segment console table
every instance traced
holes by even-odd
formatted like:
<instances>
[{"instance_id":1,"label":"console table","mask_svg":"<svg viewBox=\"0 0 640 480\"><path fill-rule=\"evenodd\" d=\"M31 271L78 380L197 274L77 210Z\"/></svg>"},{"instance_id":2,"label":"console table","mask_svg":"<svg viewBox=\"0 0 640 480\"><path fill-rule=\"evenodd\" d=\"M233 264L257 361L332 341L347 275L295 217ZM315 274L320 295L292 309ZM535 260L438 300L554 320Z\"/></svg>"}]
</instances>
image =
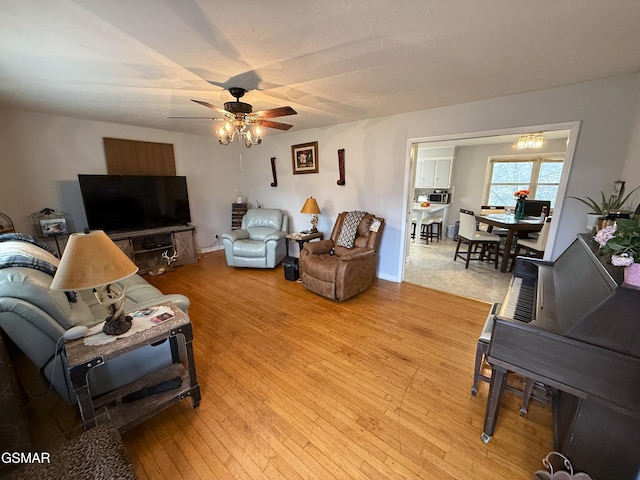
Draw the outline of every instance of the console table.
<instances>
[{"instance_id":1,"label":"console table","mask_svg":"<svg viewBox=\"0 0 640 480\"><path fill-rule=\"evenodd\" d=\"M179 226L112 233L108 235L120 249L137 265L141 274L148 272L155 268L168 266L164 254L170 258L177 253L171 264L175 266L198 262L198 256L194 225Z\"/></svg>"},{"instance_id":2,"label":"console table","mask_svg":"<svg viewBox=\"0 0 640 480\"><path fill-rule=\"evenodd\" d=\"M92 346L85 345L83 337L66 343L64 361L70 377L72 386L78 401L78 405L84 428L88 429L97 425L97 416L106 412L121 432L136 425L175 403L187 397L191 397L193 409L199 405L201 398L200 388L197 380L192 345L193 336L192 327L189 317L170 301L162 304L171 308L174 314L173 318L127 337L120 338L110 343ZM89 370L100 367L118 356L165 339L170 342L173 364L165 368L151 373L134 382L94 399L91 395L87 378ZM121 403L122 397L147 387L151 387L175 377L180 377L182 381L181 387L145 397L130 403ZM181 351L185 357L181 359Z\"/></svg>"}]
</instances>

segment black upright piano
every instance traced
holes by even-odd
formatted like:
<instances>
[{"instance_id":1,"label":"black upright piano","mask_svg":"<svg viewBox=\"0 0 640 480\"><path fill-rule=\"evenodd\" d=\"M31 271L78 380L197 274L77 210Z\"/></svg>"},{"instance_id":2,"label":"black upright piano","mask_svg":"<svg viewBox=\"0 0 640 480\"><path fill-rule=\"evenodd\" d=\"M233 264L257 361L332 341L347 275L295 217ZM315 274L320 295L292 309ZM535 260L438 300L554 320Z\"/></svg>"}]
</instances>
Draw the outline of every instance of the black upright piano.
<instances>
[{"instance_id":1,"label":"black upright piano","mask_svg":"<svg viewBox=\"0 0 640 480\"><path fill-rule=\"evenodd\" d=\"M580 235L554 263L518 258L508 293L495 319L487 359L493 368L482 439L486 444L494 434L507 374L512 371L540 382L553 390L554 448L564 454L572 463L575 471L582 471L599 480L640 480L640 289L624 284L622 268L611 266L599 255L589 236Z\"/></svg>"}]
</instances>

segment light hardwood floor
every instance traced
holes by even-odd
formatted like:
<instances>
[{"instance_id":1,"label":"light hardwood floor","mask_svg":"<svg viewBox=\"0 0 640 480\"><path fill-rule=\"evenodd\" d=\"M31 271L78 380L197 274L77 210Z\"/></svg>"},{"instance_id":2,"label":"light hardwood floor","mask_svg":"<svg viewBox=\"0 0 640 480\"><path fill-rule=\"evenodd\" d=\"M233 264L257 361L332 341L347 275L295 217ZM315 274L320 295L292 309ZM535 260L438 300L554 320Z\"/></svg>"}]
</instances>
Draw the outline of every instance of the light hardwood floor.
<instances>
[{"instance_id":1,"label":"light hardwood floor","mask_svg":"<svg viewBox=\"0 0 640 480\"><path fill-rule=\"evenodd\" d=\"M519 416L519 398L507 391L502 411L493 440L485 446L481 437L488 384L481 383L477 398L470 395L475 346L490 304L405 283L400 284L379 280L366 292L341 304L307 292L299 283L285 280L281 266L273 270L227 268L222 251L205 255L200 262L148 280L166 293L182 293L190 297L197 373L202 391L202 404L195 410L187 399L124 434L126 447L141 479L448 479L529 479L541 466L541 459L552 449L551 412L547 405L532 401L527 418Z\"/></svg>"}]
</instances>

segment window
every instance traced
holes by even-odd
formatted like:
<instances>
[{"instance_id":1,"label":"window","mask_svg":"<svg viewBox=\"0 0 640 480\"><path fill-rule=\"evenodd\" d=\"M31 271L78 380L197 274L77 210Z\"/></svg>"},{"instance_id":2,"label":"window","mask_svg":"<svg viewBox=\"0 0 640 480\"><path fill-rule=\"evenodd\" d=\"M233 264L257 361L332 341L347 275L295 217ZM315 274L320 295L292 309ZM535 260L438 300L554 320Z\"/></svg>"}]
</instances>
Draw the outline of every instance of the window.
<instances>
[{"instance_id":1,"label":"window","mask_svg":"<svg viewBox=\"0 0 640 480\"><path fill-rule=\"evenodd\" d=\"M515 205L514 191L522 190L531 190L528 198L539 200L550 200L552 209L554 207L563 167L563 156L547 156L531 158L512 158L490 159L489 181L485 193L485 204L511 206Z\"/></svg>"}]
</instances>

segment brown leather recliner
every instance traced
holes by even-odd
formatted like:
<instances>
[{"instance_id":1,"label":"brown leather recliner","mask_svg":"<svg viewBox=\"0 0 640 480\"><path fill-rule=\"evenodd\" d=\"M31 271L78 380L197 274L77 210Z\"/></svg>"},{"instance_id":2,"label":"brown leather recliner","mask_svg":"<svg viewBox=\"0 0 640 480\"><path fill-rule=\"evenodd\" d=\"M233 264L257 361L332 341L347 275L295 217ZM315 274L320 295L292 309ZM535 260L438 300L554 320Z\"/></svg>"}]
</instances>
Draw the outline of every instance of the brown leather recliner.
<instances>
[{"instance_id":1,"label":"brown leather recliner","mask_svg":"<svg viewBox=\"0 0 640 480\"><path fill-rule=\"evenodd\" d=\"M299 268L301 281L305 288L325 297L342 301L352 297L368 289L373 283L376 278L378 255L377 251L384 226L384 220L367 212L359 223L353 247L349 248L339 245L338 241L347 212L341 212L338 217L334 226L330 239L317 242L307 242L300 253ZM372 224L375 230L377 224L377 231L371 231Z\"/></svg>"}]
</instances>

